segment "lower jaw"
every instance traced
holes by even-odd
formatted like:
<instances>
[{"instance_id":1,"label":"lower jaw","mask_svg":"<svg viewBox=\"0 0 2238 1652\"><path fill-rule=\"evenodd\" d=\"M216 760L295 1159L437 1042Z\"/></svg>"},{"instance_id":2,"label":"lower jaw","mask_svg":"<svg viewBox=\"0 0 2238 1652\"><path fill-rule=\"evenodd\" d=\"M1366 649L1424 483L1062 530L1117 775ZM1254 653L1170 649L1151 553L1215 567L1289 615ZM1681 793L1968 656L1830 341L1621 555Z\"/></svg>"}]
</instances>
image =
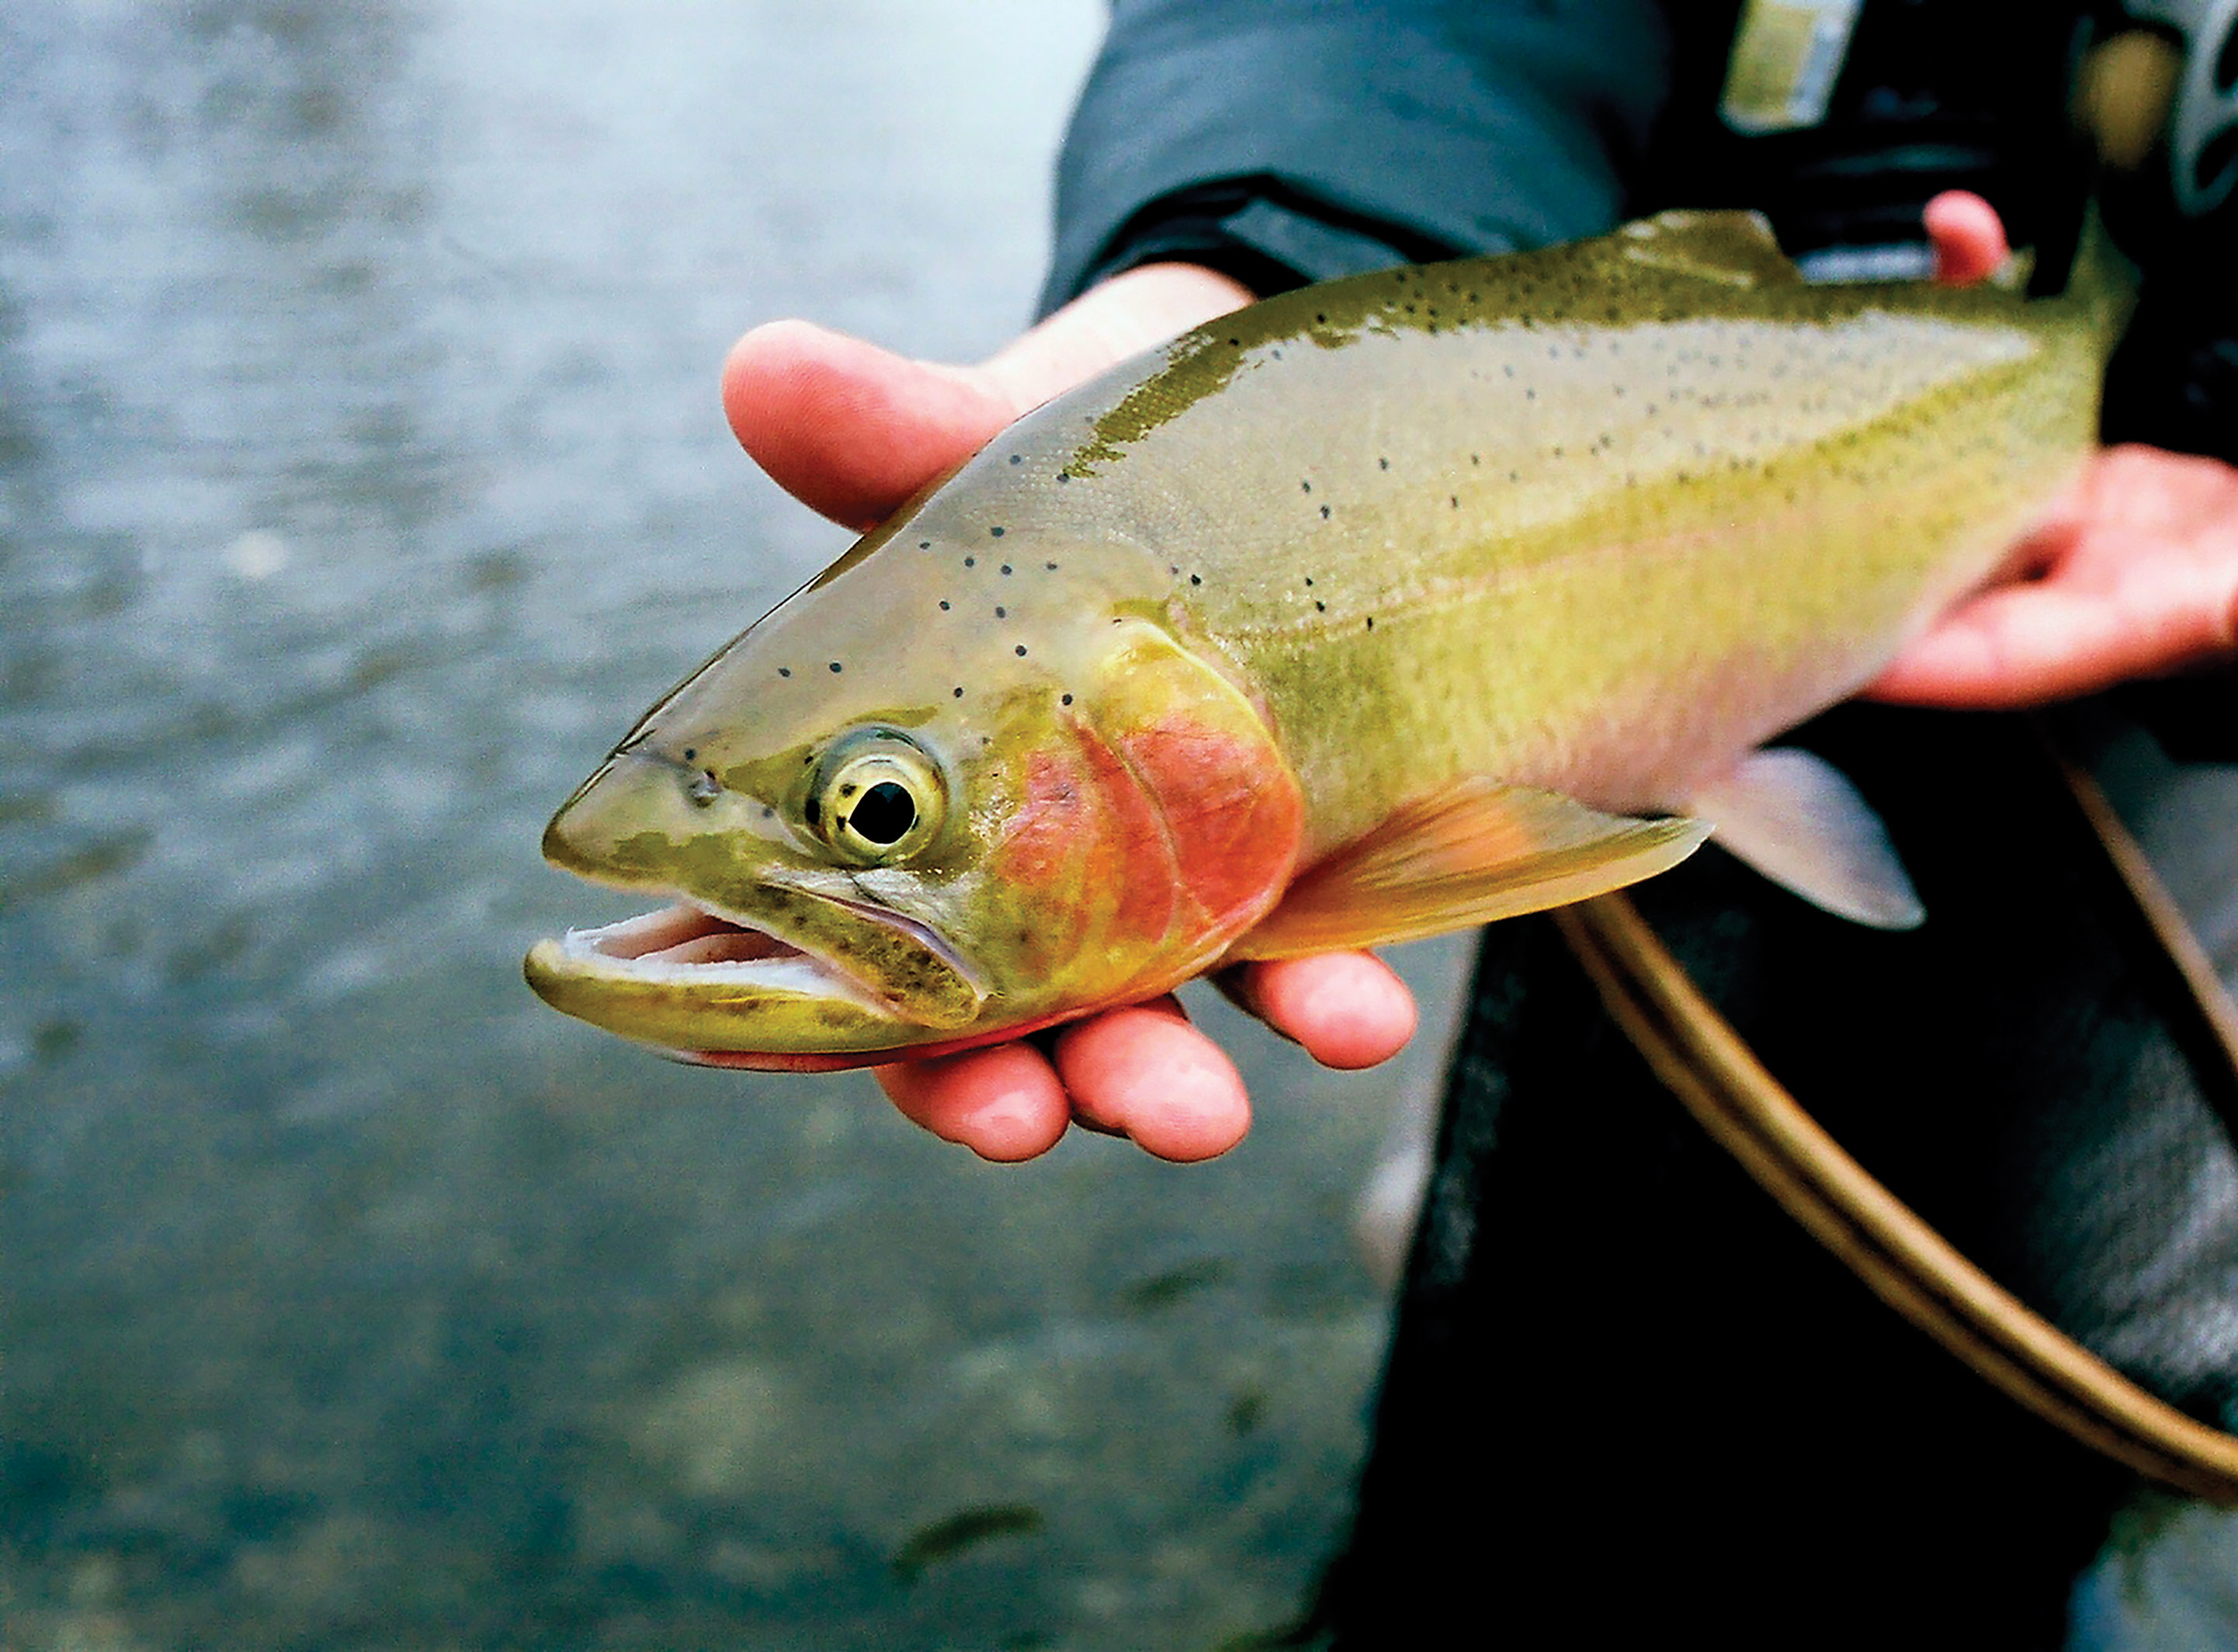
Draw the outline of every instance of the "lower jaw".
<instances>
[{"instance_id":1,"label":"lower jaw","mask_svg":"<svg viewBox=\"0 0 2238 1652\"><path fill-rule=\"evenodd\" d=\"M1062 1012L957 1037L938 1038L859 1052L770 1052L671 1050L665 1052L679 1062L711 1067L771 1071L825 1072L940 1058L1015 1041L1120 1005L1103 1005Z\"/></svg>"}]
</instances>

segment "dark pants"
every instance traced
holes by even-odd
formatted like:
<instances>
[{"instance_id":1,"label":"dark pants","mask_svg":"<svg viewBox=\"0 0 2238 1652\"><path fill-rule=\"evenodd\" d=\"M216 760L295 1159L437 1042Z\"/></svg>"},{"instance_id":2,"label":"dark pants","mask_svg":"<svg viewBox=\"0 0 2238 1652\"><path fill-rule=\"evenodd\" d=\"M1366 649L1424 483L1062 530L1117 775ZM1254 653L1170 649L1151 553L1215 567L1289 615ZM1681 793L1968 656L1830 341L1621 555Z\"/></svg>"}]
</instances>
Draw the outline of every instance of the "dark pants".
<instances>
[{"instance_id":1,"label":"dark pants","mask_svg":"<svg viewBox=\"0 0 2238 1652\"><path fill-rule=\"evenodd\" d=\"M1458 1617L1489 1645L1655 1644L1684 1631L1729 1646L2057 1648L2072 1581L2095 1554L2129 1476L2003 1397L1871 1296L1699 1131L1613 1026L1550 921L1532 918L1487 932L1381 1396L1353 1549L1332 1573L1324 1610L1345 1648L1431 1644L1423 1624ZM2012 720L1847 708L1801 737L1848 772L1887 820L1930 912L1920 931L1884 935L1823 916L1712 850L1635 893L1647 919L1778 1076L1864 1165L2027 1303L2176 1403L2226 1428L2238 1422L2238 1379L2201 1329L2238 1285L2238 1202L2231 1198L2228 1081L2045 763L2029 725Z\"/></svg>"}]
</instances>

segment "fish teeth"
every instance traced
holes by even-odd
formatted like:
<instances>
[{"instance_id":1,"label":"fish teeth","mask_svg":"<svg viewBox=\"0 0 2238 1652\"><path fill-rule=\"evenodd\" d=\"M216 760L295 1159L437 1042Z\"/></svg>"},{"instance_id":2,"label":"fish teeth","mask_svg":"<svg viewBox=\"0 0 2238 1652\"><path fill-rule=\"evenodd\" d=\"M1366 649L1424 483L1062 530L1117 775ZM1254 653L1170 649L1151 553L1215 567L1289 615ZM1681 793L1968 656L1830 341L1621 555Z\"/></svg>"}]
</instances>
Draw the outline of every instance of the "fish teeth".
<instances>
[{"instance_id":1,"label":"fish teeth","mask_svg":"<svg viewBox=\"0 0 2238 1652\"><path fill-rule=\"evenodd\" d=\"M568 930L560 945L569 959L594 964L599 972L653 981L717 980L746 982L789 991L858 998L859 989L801 949L685 898L662 908L603 926Z\"/></svg>"}]
</instances>

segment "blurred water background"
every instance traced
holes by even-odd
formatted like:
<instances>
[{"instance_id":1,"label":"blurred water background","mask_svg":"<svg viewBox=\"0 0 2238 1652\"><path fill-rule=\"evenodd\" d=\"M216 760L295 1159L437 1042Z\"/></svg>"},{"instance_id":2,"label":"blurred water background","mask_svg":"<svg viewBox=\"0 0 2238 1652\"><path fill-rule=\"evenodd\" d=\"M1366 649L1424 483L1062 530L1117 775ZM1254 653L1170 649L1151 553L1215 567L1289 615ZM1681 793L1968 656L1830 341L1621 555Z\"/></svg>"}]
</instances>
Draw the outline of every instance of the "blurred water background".
<instances>
[{"instance_id":1,"label":"blurred water background","mask_svg":"<svg viewBox=\"0 0 2238 1652\"><path fill-rule=\"evenodd\" d=\"M1227 1160L1183 1171L1086 1138L1030 1167L990 1168L904 1125L860 1075L801 1080L677 1069L543 1011L517 979L531 938L630 909L540 866L542 819L650 699L845 544L744 461L717 411L715 368L745 325L798 313L939 359L983 353L1023 323L1043 259L1049 159L1102 20L1096 0L11 0L0 12L0 1636L9 1652L562 1647L1241 1649L1295 1620L1346 1518L1387 1312L1344 1231L1396 1089L1424 1074L1327 1074L1202 998L1261 1098L1257 1129ZM2231 1522L2143 1498L2079 1602L2078 1645L2211 1648L2237 1618ZM1450 946L1407 963L1449 1000ZM2168 842L2202 817L2183 804L2147 826ZM2208 938L2229 959L2238 915L2223 912Z\"/></svg>"},{"instance_id":2,"label":"blurred water background","mask_svg":"<svg viewBox=\"0 0 2238 1652\"><path fill-rule=\"evenodd\" d=\"M801 313L932 358L983 353L1023 324L1042 268L1053 146L1102 22L1094 0L666 0L626 7L589 0L16 0L0 11L0 1643L14 1649L1238 1646L1296 1617L1346 1515L1386 1314L1344 1231L1394 1079L1327 1074L1226 1018L1261 1101L1259 1128L1227 1161L1184 1171L1091 1138L1026 1168L992 1169L904 1125L864 1078L718 1075L673 1067L542 1010L519 983L518 956L534 935L629 909L540 865L544 817L659 691L844 545L741 458L717 409L715 368L745 325Z\"/></svg>"}]
</instances>

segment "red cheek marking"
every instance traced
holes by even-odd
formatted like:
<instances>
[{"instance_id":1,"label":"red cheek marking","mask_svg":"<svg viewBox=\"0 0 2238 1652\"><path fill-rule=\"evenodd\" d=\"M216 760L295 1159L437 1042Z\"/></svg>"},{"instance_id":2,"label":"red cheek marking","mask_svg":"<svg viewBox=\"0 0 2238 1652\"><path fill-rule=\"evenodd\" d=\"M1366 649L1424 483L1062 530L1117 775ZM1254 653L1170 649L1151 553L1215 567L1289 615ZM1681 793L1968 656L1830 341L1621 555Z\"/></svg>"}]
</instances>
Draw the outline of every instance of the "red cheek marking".
<instances>
[{"instance_id":1,"label":"red cheek marking","mask_svg":"<svg viewBox=\"0 0 2238 1652\"><path fill-rule=\"evenodd\" d=\"M1025 799L1006 826L999 858L999 874L1005 883L1044 892L1063 876L1085 833L1094 828L1089 799L1083 795L1076 773L1049 753L1036 753L1030 759Z\"/></svg>"},{"instance_id":2,"label":"red cheek marking","mask_svg":"<svg viewBox=\"0 0 2238 1652\"><path fill-rule=\"evenodd\" d=\"M1119 743L1129 764L1156 799L1169 834L1182 883L1204 914L1208 929L1225 930L1254 919L1272 904L1291 876L1302 833L1303 802L1293 777L1264 740L1179 719L1127 733Z\"/></svg>"},{"instance_id":3,"label":"red cheek marking","mask_svg":"<svg viewBox=\"0 0 2238 1652\"><path fill-rule=\"evenodd\" d=\"M1081 728L1069 751L1036 753L1029 760L1025 798L1006 830L995 869L1001 881L1030 893L1043 919L1036 926L1056 954L1076 954L1087 944L1140 945L1165 939L1176 906L1174 860L1152 806L1126 764L1089 731Z\"/></svg>"}]
</instances>

